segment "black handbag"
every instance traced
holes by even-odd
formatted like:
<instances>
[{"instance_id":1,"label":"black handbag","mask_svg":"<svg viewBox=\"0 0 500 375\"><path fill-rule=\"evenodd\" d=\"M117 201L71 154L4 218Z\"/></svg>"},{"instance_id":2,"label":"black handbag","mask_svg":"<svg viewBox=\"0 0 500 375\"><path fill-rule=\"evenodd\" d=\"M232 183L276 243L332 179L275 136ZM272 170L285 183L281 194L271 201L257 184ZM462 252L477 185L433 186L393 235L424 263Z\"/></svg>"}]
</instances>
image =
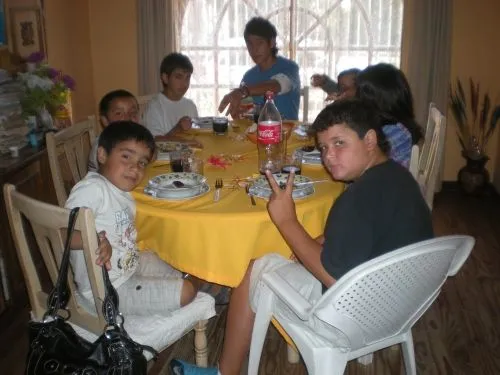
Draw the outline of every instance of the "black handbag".
<instances>
[{"instance_id":1,"label":"black handbag","mask_svg":"<svg viewBox=\"0 0 500 375\"><path fill-rule=\"evenodd\" d=\"M57 375L61 374L88 375L110 375L114 374L127 375L145 375L147 371L147 361L142 351L146 350L151 352L155 360L158 354L153 348L134 342L128 335L123 326L124 320L118 309L119 302L117 293L110 281L106 267L102 267L105 290L105 296L102 307L102 311L107 324L102 334L93 344L79 336L67 321L70 315L66 307L70 294L67 277L69 267L70 245L76 219L78 212L78 208L73 208L70 213L66 243L57 281L47 300L47 311L42 322L29 322L29 352L27 357L25 375ZM66 311L66 318L60 315L61 310Z\"/></svg>"}]
</instances>

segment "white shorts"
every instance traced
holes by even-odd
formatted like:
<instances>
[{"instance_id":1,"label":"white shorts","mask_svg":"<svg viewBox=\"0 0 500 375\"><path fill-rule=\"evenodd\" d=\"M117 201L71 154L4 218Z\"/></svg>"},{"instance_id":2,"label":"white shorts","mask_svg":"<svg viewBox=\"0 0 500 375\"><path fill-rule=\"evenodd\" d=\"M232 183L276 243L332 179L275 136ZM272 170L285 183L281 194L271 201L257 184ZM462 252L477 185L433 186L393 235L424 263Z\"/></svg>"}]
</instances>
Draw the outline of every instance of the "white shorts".
<instances>
[{"instance_id":1,"label":"white shorts","mask_svg":"<svg viewBox=\"0 0 500 375\"><path fill-rule=\"evenodd\" d=\"M320 282L302 265L275 253L272 253L255 260L250 277L250 306L255 313L262 287L260 280L263 274L267 272L275 271L283 277L296 291L313 304L322 296L322 287Z\"/></svg>"},{"instance_id":2,"label":"white shorts","mask_svg":"<svg viewBox=\"0 0 500 375\"><path fill-rule=\"evenodd\" d=\"M180 302L183 282L182 273L171 266L159 258L157 254L153 252L140 252L138 266L134 273L130 278L117 288L119 299L119 309L122 314L127 315L142 315L163 314L169 311L173 311L181 307Z\"/></svg>"},{"instance_id":3,"label":"white shorts","mask_svg":"<svg viewBox=\"0 0 500 375\"><path fill-rule=\"evenodd\" d=\"M322 297L322 286L319 280L317 279L301 264L285 258L278 254L272 253L255 260L250 277L250 305L253 311L256 312L260 295L263 289L263 285L260 281L263 273L274 271L290 284L290 286L313 305ZM348 339L341 331L322 321L315 316L306 321L301 320L283 301L276 301L276 316L291 321L304 326L304 329L310 329L312 333L318 337L324 337L325 343L332 342L336 342L338 347L347 349L349 345Z\"/></svg>"}]
</instances>

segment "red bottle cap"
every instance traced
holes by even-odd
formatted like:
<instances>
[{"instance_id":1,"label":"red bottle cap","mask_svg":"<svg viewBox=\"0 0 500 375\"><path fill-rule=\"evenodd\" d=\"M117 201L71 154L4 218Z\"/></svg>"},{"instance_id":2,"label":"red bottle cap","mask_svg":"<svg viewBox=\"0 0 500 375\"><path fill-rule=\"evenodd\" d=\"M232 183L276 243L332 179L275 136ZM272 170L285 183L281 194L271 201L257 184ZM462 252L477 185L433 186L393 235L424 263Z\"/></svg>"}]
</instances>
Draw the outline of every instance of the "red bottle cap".
<instances>
[{"instance_id":1,"label":"red bottle cap","mask_svg":"<svg viewBox=\"0 0 500 375\"><path fill-rule=\"evenodd\" d=\"M265 99L268 100L272 100L274 97L274 93L271 91L267 91L265 94Z\"/></svg>"}]
</instances>

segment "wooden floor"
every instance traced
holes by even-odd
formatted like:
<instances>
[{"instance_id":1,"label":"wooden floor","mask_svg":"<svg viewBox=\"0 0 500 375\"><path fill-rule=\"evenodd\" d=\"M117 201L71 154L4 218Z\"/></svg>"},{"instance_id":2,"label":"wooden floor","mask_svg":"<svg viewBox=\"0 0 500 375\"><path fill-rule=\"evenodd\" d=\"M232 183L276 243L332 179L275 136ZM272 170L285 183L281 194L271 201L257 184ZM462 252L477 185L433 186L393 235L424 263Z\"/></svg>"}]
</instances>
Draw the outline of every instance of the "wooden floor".
<instances>
[{"instance_id":1,"label":"wooden floor","mask_svg":"<svg viewBox=\"0 0 500 375\"><path fill-rule=\"evenodd\" d=\"M458 275L448 280L437 300L415 326L413 332L418 374L452 374L479 375L500 374L500 257L500 198L494 195L478 197L467 197L453 191L437 194L433 216L436 235L469 234L475 237L477 242L470 257ZM28 314L27 309L25 314L19 315L12 324L8 331L0 333L0 373L12 375L22 374L27 345L25 326ZM286 346L275 330L271 327L264 349L259 374L276 374L297 375L308 374L303 364L288 364L286 358ZM376 352L373 363L365 367L354 361L350 362L346 371L347 375L372 374L405 374L399 348L395 347ZM212 319L209 328L209 359L212 365L216 362L220 352L226 312L222 312L216 319ZM193 339L191 333L168 349L168 357L193 361L192 345ZM160 374L170 374L166 367Z\"/></svg>"}]
</instances>

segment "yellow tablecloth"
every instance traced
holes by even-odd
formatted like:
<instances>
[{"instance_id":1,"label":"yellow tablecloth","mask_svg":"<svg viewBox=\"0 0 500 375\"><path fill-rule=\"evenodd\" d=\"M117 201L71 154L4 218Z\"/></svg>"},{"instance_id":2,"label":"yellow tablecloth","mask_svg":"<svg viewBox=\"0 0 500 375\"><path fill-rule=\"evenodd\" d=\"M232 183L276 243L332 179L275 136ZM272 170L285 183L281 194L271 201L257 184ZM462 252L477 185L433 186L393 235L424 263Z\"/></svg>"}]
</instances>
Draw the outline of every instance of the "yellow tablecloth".
<instances>
[{"instance_id":1,"label":"yellow tablecloth","mask_svg":"<svg viewBox=\"0 0 500 375\"><path fill-rule=\"evenodd\" d=\"M270 252L277 252L285 256L290 256L290 250L269 218L266 208L266 201L256 198L257 206L252 206L244 188L234 189L222 188L220 202L213 202L213 186L216 178L222 178L225 185L230 185L235 177L247 177L257 173L257 146L247 140L238 140L232 131L223 136L217 136L209 132L193 132L194 137L205 146L197 155L206 160L209 156L223 153L227 155L244 155L243 160L234 162L225 169L218 168L205 164L204 173L211 188L209 193L196 199L173 202L153 198L144 194L143 189L148 180L157 175L170 172L170 165L160 162L154 163L148 168L144 182L132 192L137 204L136 224L138 231L140 248L154 249L160 257L176 268L205 280L233 287L237 286L242 279L250 261ZM299 220L311 236L321 235L331 205L343 190L343 184L335 182L315 184L316 193L305 199L296 201L296 209ZM302 174L316 180L328 178L327 172L320 166L309 166L303 165ZM304 144L292 135L288 142L288 152Z\"/></svg>"}]
</instances>

